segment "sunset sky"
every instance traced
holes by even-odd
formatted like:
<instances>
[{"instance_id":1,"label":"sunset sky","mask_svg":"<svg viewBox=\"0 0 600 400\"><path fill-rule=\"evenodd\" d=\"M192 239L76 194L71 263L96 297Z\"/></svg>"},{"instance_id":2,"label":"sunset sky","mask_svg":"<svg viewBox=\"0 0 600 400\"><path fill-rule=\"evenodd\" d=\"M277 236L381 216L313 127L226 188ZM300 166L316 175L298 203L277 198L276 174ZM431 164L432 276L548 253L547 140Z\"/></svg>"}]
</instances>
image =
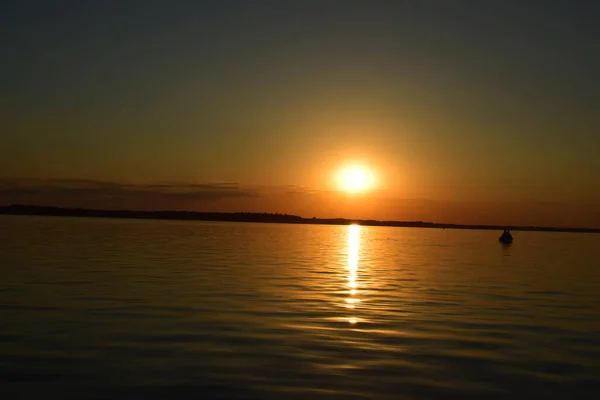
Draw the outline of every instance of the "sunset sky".
<instances>
[{"instance_id":1,"label":"sunset sky","mask_svg":"<svg viewBox=\"0 0 600 400\"><path fill-rule=\"evenodd\" d=\"M84 207L284 212L306 216L418 220L457 223L521 224L600 227L600 3L593 1L248 1L86 1L8 0L0 3L0 91L0 204L19 203ZM377 179L371 189L357 193L341 192L333 175L350 162L366 166Z\"/></svg>"}]
</instances>

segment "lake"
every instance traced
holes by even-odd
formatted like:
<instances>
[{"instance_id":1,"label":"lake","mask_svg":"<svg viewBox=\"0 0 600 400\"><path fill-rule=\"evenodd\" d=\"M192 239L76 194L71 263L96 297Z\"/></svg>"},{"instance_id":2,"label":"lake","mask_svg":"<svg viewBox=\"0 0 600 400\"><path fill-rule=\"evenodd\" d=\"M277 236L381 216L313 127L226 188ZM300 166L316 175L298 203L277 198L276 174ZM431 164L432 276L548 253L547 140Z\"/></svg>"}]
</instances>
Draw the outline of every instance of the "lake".
<instances>
[{"instance_id":1,"label":"lake","mask_svg":"<svg viewBox=\"0 0 600 400\"><path fill-rule=\"evenodd\" d=\"M53 398L72 399L290 399L598 398L600 394L600 234L515 232L512 246L500 245L497 231L339 226L0 216L0 398L5 399Z\"/></svg>"}]
</instances>

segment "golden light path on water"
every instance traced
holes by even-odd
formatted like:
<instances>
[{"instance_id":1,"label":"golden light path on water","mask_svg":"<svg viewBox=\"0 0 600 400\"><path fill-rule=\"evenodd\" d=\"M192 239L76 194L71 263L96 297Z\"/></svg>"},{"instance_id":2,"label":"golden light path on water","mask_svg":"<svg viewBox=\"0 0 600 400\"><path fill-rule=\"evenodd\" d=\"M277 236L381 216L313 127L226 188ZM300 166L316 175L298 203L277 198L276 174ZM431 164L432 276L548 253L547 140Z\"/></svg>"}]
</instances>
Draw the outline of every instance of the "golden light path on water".
<instances>
[{"instance_id":1,"label":"golden light path on water","mask_svg":"<svg viewBox=\"0 0 600 400\"><path fill-rule=\"evenodd\" d=\"M347 268L349 272L348 280L349 294L345 301L346 303L346 308L350 309L354 309L356 305L360 300L357 296L357 291L358 285L356 281L357 279L357 275L359 259L360 237L360 233L361 227L358 225L350 225L348 231L348 259ZM349 317L349 324L357 324L357 319L353 317Z\"/></svg>"}]
</instances>

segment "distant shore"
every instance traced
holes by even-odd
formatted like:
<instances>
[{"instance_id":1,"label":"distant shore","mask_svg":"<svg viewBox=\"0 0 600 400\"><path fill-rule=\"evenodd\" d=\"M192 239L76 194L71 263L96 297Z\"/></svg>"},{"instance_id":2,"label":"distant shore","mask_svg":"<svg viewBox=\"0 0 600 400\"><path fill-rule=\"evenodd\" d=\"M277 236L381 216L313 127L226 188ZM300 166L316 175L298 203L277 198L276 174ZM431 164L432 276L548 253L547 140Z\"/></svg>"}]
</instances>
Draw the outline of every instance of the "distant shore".
<instances>
[{"instance_id":1,"label":"distant shore","mask_svg":"<svg viewBox=\"0 0 600 400\"><path fill-rule=\"evenodd\" d=\"M410 227L425 228L460 229L494 230L535 231L600 233L600 229L584 228L573 228L526 226L471 225L437 223L418 221L387 221L339 218L330 219L318 218L305 218L295 215L272 213L262 213L238 212L232 213L210 212L176 211L169 210L157 211L109 210L74 208L68 208L28 205L10 205L8 206L0 206L0 215L28 215L108 218L149 219L174 220L242 222L305 224L340 225L358 224L368 226Z\"/></svg>"}]
</instances>

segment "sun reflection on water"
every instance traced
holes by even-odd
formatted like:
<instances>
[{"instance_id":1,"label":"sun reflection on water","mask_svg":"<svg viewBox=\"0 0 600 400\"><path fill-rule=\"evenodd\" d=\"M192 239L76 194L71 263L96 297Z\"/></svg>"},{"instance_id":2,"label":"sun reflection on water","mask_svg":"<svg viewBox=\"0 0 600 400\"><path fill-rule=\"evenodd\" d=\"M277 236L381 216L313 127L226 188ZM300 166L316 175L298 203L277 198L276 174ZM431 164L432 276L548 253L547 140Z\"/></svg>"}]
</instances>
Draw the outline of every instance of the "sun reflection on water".
<instances>
[{"instance_id":1,"label":"sun reflection on water","mask_svg":"<svg viewBox=\"0 0 600 400\"><path fill-rule=\"evenodd\" d=\"M358 262L359 262L360 231L361 227L358 225L350 225L348 229L348 264L347 266L349 273L348 279L349 295L345 300L347 309L354 309L356 305L361 300L356 297L358 288L357 279ZM354 317L352 317L348 320L350 324L356 324L358 320Z\"/></svg>"}]
</instances>

